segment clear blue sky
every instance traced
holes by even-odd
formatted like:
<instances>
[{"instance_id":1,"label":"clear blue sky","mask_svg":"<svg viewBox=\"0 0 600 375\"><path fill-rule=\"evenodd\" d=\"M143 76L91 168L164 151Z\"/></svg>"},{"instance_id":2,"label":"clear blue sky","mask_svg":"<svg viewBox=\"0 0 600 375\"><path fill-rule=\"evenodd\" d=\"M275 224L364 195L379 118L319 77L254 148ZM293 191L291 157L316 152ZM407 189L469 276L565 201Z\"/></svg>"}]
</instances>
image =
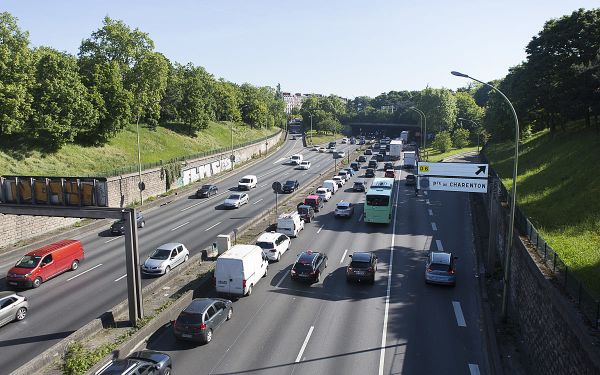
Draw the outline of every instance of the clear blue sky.
<instances>
[{"instance_id":1,"label":"clear blue sky","mask_svg":"<svg viewBox=\"0 0 600 375\"><path fill-rule=\"evenodd\" d=\"M422 0L368 1L346 0L293 1L281 0L214 0L210 1L150 0L62 0L55 1L1 0L0 11L7 11L18 18L20 29L29 31L32 46L49 46L75 55L82 40L101 27L103 17L107 15L148 33L155 43L156 49L174 62L199 64L216 76L238 83L275 86L280 83L283 91L308 93L335 94L350 98L361 95L373 96L392 90L419 90L428 86L454 88L467 85L467 80L449 75L450 70L459 70L485 81L505 76L509 68L525 59L525 46L542 28L545 21L568 14L579 8L591 9L600 6L598 0Z\"/></svg>"}]
</instances>

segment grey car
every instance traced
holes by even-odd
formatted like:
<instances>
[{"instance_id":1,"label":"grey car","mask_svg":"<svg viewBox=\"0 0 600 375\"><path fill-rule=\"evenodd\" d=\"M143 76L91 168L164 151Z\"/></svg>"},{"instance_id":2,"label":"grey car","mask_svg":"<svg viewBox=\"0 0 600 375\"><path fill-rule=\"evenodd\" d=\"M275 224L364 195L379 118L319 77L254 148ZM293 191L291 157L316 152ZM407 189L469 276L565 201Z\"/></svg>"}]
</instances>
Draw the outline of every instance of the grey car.
<instances>
[{"instance_id":1,"label":"grey car","mask_svg":"<svg viewBox=\"0 0 600 375\"><path fill-rule=\"evenodd\" d=\"M455 261L458 257L453 257L451 253L443 252L431 252L426 263L425 272L425 282L428 283L441 284L454 286L456 283L456 272Z\"/></svg>"},{"instance_id":2,"label":"grey car","mask_svg":"<svg viewBox=\"0 0 600 375\"><path fill-rule=\"evenodd\" d=\"M216 298L197 298L192 301L179 315L177 319L173 322L173 334L177 339L200 342L207 344L212 340L214 332L226 321L231 319L233 311L231 301L226 299Z\"/></svg>"},{"instance_id":3,"label":"grey car","mask_svg":"<svg viewBox=\"0 0 600 375\"><path fill-rule=\"evenodd\" d=\"M167 354L150 350L143 350L131 354L126 358L114 360L103 367L96 373L99 375L137 375L141 374L150 375L171 375L172 365L171 357Z\"/></svg>"},{"instance_id":4,"label":"grey car","mask_svg":"<svg viewBox=\"0 0 600 375\"><path fill-rule=\"evenodd\" d=\"M0 326L5 325L13 321L19 321L24 320L26 316L28 311L28 305L27 298L16 293L9 291L2 291L0 294Z\"/></svg>"}]
</instances>

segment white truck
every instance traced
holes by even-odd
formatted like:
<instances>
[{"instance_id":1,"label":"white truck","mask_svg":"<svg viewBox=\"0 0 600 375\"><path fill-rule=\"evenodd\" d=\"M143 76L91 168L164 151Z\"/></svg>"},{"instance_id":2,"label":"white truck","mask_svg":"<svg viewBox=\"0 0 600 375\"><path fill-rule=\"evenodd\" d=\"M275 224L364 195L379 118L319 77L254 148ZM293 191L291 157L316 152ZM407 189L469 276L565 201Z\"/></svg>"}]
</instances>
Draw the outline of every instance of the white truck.
<instances>
[{"instance_id":1,"label":"white truck","mask_svg":"<svg viewBox=\"0 0 600 375\"><path fill-rule=\"evenodd\" d=\"M412 169L416 168L417 163L416 156L416 152L414 151L407 151L403 152L403 168L408 169Z\"/></svg>"},{"instance_id":2,"label":"white truck","mask_svg":"<svg viewBox=\"0 0 600 375\"><path fill-rule=\"evenodd\" d=\"M301 218L298 212L292 212L280 215L277 220L277 232L282 233L290 237L297 237L299 233L304 227L304 222Z\"/></svg>"},{"instance_id":3,"label":"white truck","mask_svg":"<svg viewBox=\"0 0 600 375\"><path fill-rule=\"evenodd\" d=\"M268 258L264 255L261 247L254 245L243 245L235 245L217 258L214 274L217 293L231 295L245 296L251 294L253 288L261 278L267 275L268 269Z\"/></svg>"},{"instance_id":4,"label":"white truck","mask_svg":"<svg viewBox=\"0 0 600 375\"><path fill-rule=\"evenodd\" d=\"M409 131L402 131L400 135L401 140L405 143L409 142L408 141Z\"/></svg>"},{"instance_id":5,"label":"white truck","mask_svg":"<svg viewBox=\"0 0 600 375\"><path fill-rule=\"evenodd\" d=\"M401 140L393 140L390 142L390 146L389 155L391 160L399 160L401 156L403 141Z\"/></svg>"}]
</instances>

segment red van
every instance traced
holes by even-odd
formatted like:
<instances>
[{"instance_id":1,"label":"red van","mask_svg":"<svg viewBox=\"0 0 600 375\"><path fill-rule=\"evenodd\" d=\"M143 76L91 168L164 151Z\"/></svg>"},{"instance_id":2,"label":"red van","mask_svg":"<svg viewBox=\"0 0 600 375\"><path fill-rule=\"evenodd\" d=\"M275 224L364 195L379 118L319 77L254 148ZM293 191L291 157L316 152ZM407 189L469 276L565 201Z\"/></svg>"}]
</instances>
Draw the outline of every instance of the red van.
<instances>
[{"instance_id":1,"label":"red van","mask_svg":"<svg viewBox=\"0 0 600 375\"><path fill-rule=\"evenodd\" d=\"M76 270L81 262L84 258L84 250L80 241L76 240L61 240L30 252L23 256L18 263L7 272L7 285L17 287L38 288L45 281L66 271L71 270Z\"/></svg>"},{"instance_id":2,"label":"red van","mask_svg":"<svg viewBox=\"0 0 600 375\"><path fill-rule=\"evenodd\" d=\"M317 195L312 194L307 196L304 200L304 204L307 205L312 206L315 212L318 212L324 206L323 201L321 197Z\"/></svg>"}]
</instances>

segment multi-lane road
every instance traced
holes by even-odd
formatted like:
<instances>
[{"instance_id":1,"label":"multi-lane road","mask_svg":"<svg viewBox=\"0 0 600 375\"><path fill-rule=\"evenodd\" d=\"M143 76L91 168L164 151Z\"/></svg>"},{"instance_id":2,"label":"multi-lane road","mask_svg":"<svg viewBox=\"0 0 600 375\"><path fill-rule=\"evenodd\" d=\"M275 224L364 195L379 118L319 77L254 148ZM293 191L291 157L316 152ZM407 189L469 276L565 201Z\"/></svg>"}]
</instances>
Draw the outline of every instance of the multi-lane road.
<instances>
[{"instance_id":1,"label":"multi-lane road","mask_svg":"<svg viewBox=\"0 0 600 375\"><path fill-rule=\"evenodd\" d=\"M216 235L229 232L255 216L274 203L274 196L271 189L272 182L298 178L300 185L333 165L332 155L304 149L301 139L287 141L281 148L248 168L228 173L227 177L217 182L219 195L201 200L183 197L167 205L144 211L146 226L138 231L141 263L158 245L169 242L180 242L185 244L193 255L212 243ZM37 289L27 290L20 293L28 297L30 304L29 316L23 321L5 326L0 329L0 373L8 373L97 317L126 298L124 243L123 237L109 236L108 226L102 230L89 232L78 236L85 248L86 258L76 272L68 272L47 282ZM221 210L221 203L236 186L239 179L246 174L258 175L258 187L249 192L250 203L236 210ZM23 255L22 251L0 255L0 290L6 289L4 274ZM312 163L311 169L307 171L297 170L285 163L291 154L302 152ZM160 278L143 280L144 285L150 282L161 282ZM340 145L346 151L356 146Z\"/></svg>"},{"instance_id":2,"label":"multi-lane road","mask_svg":"<svg viewBox=\"0 0 600 375\"><path fill-rule=\"evenodd\" d=\"M351 192L348 182L333 198L293 243L279 263L271 264L268 277L254 288L252 295L235 301L233 318L217 330L210 345L197 345L175 341L168 326L156 333L147 348L169 353L173 357L174 371L178 374L481 374L489 373L480 317L478 282L467 196L459 193L429 192L416 197L413 188L404 186L405 171L397 176L393 222L389 225L367 225L362 220L362 205L358 204L351 219L337 219L333 217L335 202L342 200L358 203L364 202L364 194ZM424 284L424 256L431 250L451 251L459 257L457 286L452 288ZM291 282L289 270L299 252L304 250L320 251L329 255L326 275L319 284L308 285ZM353 251L373 251L378 255L379 265L375 285L345 283L345 268ZM356 178L362 179L363 169Z\"/></svg>"}]
</instances>

